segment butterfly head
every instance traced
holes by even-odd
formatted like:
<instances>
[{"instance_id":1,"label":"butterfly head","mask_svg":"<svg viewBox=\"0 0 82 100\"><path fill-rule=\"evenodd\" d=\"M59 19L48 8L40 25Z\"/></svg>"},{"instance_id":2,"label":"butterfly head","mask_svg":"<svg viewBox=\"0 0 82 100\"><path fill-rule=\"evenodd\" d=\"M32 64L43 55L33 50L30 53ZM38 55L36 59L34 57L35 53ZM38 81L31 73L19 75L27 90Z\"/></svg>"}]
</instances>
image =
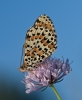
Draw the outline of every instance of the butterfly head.
<instances>
[{"instance_id":1,"label":"butterfly head","mask_svg":"<svg viewBox=\"0 0 82 100\"><path fill-rule=\"evenodd\" d=\"M26 69L23 64L22 66L19 67L21 68L17 68L22 72L26 72Z\"/></svg>"}]
</instances>

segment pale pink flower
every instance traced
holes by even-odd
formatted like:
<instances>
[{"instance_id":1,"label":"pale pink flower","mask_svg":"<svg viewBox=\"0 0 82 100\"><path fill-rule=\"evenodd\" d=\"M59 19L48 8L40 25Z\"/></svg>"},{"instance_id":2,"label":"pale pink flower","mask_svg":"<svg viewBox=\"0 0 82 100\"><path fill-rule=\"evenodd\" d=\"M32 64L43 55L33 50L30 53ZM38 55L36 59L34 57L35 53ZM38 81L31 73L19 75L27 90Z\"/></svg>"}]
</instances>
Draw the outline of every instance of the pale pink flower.
<instances>
[{"instance_id":1,"label":"pale pink flower","mask_svg":"<svg viewBox=\"0 0 82 100\"><path fill-rule=\"evenodd\" d=\"M27 73L29 74L26 74L24 79L23 82L24 84L25 82L26 89L26 93L30 93L37 90L50 86L50 84L52 84L62 81L63 77L68 74L71 70L68 58L65 63L64 60L56 59L57 58L53 59L49 58L47 59L43 62L39 64L37 69L33 71L29 72Z\"/></svg>"}]
</instances>

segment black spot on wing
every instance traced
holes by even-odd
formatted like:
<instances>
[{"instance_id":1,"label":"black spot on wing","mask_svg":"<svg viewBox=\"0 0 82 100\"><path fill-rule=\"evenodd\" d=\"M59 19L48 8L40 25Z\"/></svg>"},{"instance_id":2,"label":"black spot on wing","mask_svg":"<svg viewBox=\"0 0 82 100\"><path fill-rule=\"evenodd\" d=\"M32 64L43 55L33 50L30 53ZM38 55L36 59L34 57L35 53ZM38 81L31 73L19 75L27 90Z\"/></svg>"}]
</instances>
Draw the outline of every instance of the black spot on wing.
<instances>
[{"instance_id":1,"label":"black spot on wing","mask_svg":"<svg viewBox=\"0 0 82 100\"><path fill-rule=\"evenodd\" d=\"M47 52L49 50L46 48L44 48L44 51Z\"/></svg>"},{"instance_id":2,"label":"black spot on wing","mask_svg":"<svg viewBox=\"0 0 82 100\"><path fill-rule=\"evenodd\" d=\"M26 34L26 38L30 38L31 36L28 34Z\"/></svg>"},{"instance_id":3,"label":"black spot on wing","mask_svg":"<svg viewBox=\"0 0 82 100\"><path fill-rule=\"evenodd\" d=\"M42 60L39 61L42 62Z\"/></svg>"},{"instance_id":4,"label":"black spot on wing","mask_svg":"<svg viewBox=\"0 0 82 100\"><path fill-rule=\"evenodd\" d=\"M51 36L50 32L49 34L48 32L48 36Z\"/></svg>"},{"instance_id":5,"label":"black spot on wing","mask_svg":"<svg viewBox=\"0 0 82 100\"><path fill-rule=\"evenodd\" d=\"M36 42L39 43L39 41Z\"/></svg>"},{"instance_id":6,"label":"black spot on wing","mask_svg":"<svg viewBox=\"0 0 82 100\"><path fill-rule=\"evenodd\" d=\"M39 48L39 50L42 50L42 48Z\"/></svg>"},{"instance_id":7,"label":"black spot on wing","mask_svg":"<svg viewBox=\"0 0 82 100\"><path fill-rule=\"evenodd\" d=\"M35 34L31 34L34 36L35 36Z\"/></svg>"},{"instance_id":8,"label":"black spot on wing","mask_svg":"<svg viewBox=\"0 0 82 100\"><path fill-rule=\"evenodd\" d=\"M50 39L53 40L53 38Z\"/></svg>"},{"instance_id":9,"label":"black spot on wing","mask_svg":"<svg viewBox=\"0 0 82 100\"><path fill-rule=\"evenodd\" d=\"M40 28L40 30L43 30L43 28Z\"/></svg>"},{"instance_id":10,"label":"black spot on wing","mask_svg":"<svg viewBox=\"0 0 82 100\"><path fill-rule=\"evenodd\" d=\"M27 61L27 59L24 60Z\"/></svg>"},{"instance_id":11,"label":"black spot on wing","mask_svg":"<svg viewBox=\"0 0 82 100\"><path fill-rule=\"evenodd\" d=\"M40 35L40 33L37 33L37 35Z\"/></svg>"},{"instance_id":12,"label":"black spot on wing","mask_svg":"<svg viewBox=\"0 0 82 100\"><path fill-rule=\"evenodd\" d=\"M45 36L44 32L42 32L42 36Z\"/></svg>"},{"instance_id":13,"label":"black spot on wing","mask_svg":"<svg viewBox=\"0 0 82 100\"><path fill-rule=\"evenodd\" d=\"M47 40L46 36L45 38L44 36L44 40Z\"/></svg>"},{"instance_id":14,"label":"black spot on wing","mask_svg":"<svg viewBox=\"0 0 82 100\"><path fill-rule=\"evenodd\" d=\"M42 57L42 59L46 57L44 55L40 56Z\"/></svg>"},{"instance_id":15,"label":"black spot on wing","mask_svg":"<svg viewBox=\"0 0 82 100\"><path fill-rule=\"evenodd\" d=\"M34 61L38 59L34 58Z\"/></svg>"},{"instance_id":16,"label":"black spot on wing","mask_svg":"<svg viewBox=\"0 0 82 100\"><path fill-rule=\"evenodd\" d=\"M27 47L30 47L28 44Z\"/></svg>"},{"instance_id":17,"label":"black spot on wing","mask_svg":"<svg viewBox=\"0 0 82 100\"><path fill-rule=\"evenodd\" d=\"M47 43L50 43L49 39L48 38Z\"/></svg>"}]
</instances>

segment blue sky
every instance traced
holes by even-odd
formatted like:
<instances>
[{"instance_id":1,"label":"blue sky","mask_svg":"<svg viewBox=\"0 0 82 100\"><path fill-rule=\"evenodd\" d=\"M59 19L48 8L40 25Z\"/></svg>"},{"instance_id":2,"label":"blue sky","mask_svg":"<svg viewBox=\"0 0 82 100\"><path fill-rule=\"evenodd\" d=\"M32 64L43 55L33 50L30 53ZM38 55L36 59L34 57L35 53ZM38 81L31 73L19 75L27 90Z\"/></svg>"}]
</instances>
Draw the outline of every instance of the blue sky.
<instances>
[{"instance_id":1,"label":"blue sky","mask_svg":"<svg viewBox=\"0 0 82 100\"><path fill-rule=\"evenodd\" d=\"M73 69L71 73L66 76L62 82L55 85L55 86L59 93L62 99L63 100L81 100L82 96L82 51L82 44L81 46L82 40L82 1L80 0L51 0L53 1L45 0L29 0L31 1L26 0L22 1L24 0L0 0L0 82L2 82L9 85L12 89L12 85L16 86L18 90L20 90L22 94L25 96L24 100L27 100L28 95L26 94L25 93L25 89L24 84L21 83L22 78L23 80L24 74L18 71L18 69L20 65L20 59L22 51L22 47L24 43L25 39L26 32L34 23L36 19L37 18L42 14L47 14L52 19L53 23L54 23L58 38L58 49L53 53L55 54L51 55L61 59L63 55L64 59L69 58L70 62L73 61L73 62L71 65L72 69ZM39 95L39 99L46 100L44 99L50 100L51 98L55 100L56 100L55 96L51 88L49 88L43 92L36 92L31 94L32 96ZM4 93L2 94L5 94L5 90ZM9 87L8 91L10 89ZM23 95L21 95L21 96L22 97Z\"/></svg>"}]
</instances>

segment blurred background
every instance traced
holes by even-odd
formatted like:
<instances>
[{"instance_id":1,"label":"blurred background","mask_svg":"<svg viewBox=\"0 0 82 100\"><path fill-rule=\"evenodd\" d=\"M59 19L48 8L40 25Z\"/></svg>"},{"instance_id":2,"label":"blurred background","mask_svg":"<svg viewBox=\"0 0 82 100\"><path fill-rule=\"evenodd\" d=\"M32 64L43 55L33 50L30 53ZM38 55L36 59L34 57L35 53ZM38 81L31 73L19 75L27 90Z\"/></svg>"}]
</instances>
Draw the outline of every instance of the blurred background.
<instances>
[{"instance_id":1,"label":"blurred background","mask_svg":"<svg viewBox=\"0 0 82 100\"><path fill-rule=\"evenodd\" d=\"M58 38L58 48L54 54L51 56L56 57L62 59L63 55L64 59L69 58L70 62L73 61L71 65L72 69L73 69L71 73L66 76L63 81L59 83L54 85L59 93L62 99L63 100L82 100L82 52L82 0L0 0L0 100L49 100L54 99L52 100L57 100L57 99L50 87L48 88L43 92L38 91L30 94L26 94L25 91L25 86L21 81L24 77L25 74L20 72L18 69L20 65L20 60L22 52L22 47L24 43L25 39L26 32L34 23L37 18L42 14L47 14L52 20L55 26Z\"/></svg>"}]
</instances>

